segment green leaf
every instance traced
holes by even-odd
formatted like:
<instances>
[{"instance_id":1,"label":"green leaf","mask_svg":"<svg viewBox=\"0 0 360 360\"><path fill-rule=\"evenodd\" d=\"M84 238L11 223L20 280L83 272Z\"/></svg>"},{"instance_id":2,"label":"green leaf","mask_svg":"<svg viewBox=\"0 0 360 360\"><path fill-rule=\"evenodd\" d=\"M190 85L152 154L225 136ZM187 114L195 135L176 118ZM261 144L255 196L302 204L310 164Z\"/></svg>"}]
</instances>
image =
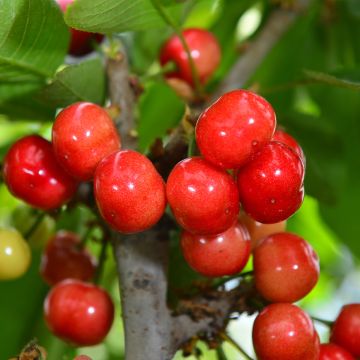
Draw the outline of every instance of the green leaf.
<instances>
[{"instance_id":1,"label":"green leaf","mask_svg":"<svg viewBox=\"0 0 360 360\"><path fill-rule=\"evenodd\" d=\"M0 33L0 81L12 83L16 84L29 82L52 76L57 67L63 62L67 50L69 39L69 32L63 20L62 13L55 1L47 0L0 0L0 16L1 20Z\"/></svg>"},{"instance_id":2,"label":"green leaf","mask_svg":"<svg viewBox=\"0 0 360 360\"><path fill-rule=\"evenodd\" d=\"M101 60L96 58L73 65L68 66L56 73L55 77L52 83L45 87L40 94L40 98L47 103L52 105L55 107L64 107L78 101L88 101L99 104L103 104L105 93L105 76Z\"/></svg>"},{"instance_id":3,"label":"green leaf","mask_svg":"<svg viewBox=\"0 0 360 360\"><path fill-rule=\"evenodd\" d=\"M75 28L92 32L107 33L121 32L138 30L142 30L164 26L164 22L153 7L150 0L78 0L69 6L65 15L65 20L68 25Z\"/></svg>"}]
</instances>

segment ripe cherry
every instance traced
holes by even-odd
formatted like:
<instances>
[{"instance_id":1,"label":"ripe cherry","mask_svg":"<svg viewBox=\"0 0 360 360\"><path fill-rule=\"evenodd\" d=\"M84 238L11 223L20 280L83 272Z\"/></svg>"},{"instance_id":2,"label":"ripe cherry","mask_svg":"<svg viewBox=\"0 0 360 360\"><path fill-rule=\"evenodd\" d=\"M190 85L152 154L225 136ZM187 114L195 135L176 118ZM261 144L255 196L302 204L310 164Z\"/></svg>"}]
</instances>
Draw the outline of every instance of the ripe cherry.
<instances>
[{"instance_id":1,"label":"ripe cherry","mask_svg":"<svg viewBox=\"0 0 360 360\"><path fill-rule=\"evenodd\" d=\"M239 168L245 164L255 152L271 139L275 130L276 122L276 117L274 111L269 103L262 97L250 91L242 90L234 90L223 95L212 105L200 115L196 128L196 140L200 151L204 158L216 165L226 169L230 169Z\"/></svg>"},{"instance_id":2,"label":"ripe cherry","mask_svg":"<svg viewBox=\"0 0 360 360\"><path fill-rule=\"evenodd\" d=\"M245 267L250 255L250 240L248 232L244 225L237 222L226 231L218 235L195 235L183 230L181 237L181 245L184 256L190 267L204 276L212 277L216 277L235 274L239 272Z\"/></svg>"},{"instance_id":3,"label":"ripe cherry","mask_svg":"<svg viewBox=\"0 0 360 360\"><path fill-rule=\"evenodd\" d=\"M355 360L355 358L347 351L338 345L329 343L330 344L321 344L320 347L320 355L319 360Z\"/></svg>"},{"instance_id":4,"label":"ripe cherry","mask_svg":"<svg viewBox=\"0 0 360 360\"><path fill-rule=\"evenodd\" d=\"M112 120L105 110L99 106L95 104L87 102L78 102L62 110L58 115L53 126L52 135L53 145L56 157L62 166L74 177L85 182L93 177L96 167L101 160L108 155L120 149L120 139L114 124Z\"/></svg>"},{"instance_id":5,"label":"ripe cherry","mask_svg":"<svg viewBox=\"0 0 360 360\"><path fill-rule=\"evenodd\" d=\"M63 280L71 278L86 281L92 279L96 268L96 261L80 244L81 242L79 237L73 233L65 231L59 231L50 239L42 256L40 268L40 273L43 278L49 285L53 285Z\"/></svg>"},{"instance_id":6,"label":"ripe cherry","mask_svg":"<svg viewBox=\"0 0 360 360\"><path fill-rule=\"evenodd\" d=\"M318 350L317 334L309 316L297 306L287 303L278 303L267 306L255 319L252 336L255 351L259 360L318 360Z\"/></svg>"},{"instance_id":7,"label":"ripe cherry","mask_svg":"<svg viewBox=\"0 0 360 360\"><path fill-rule=\"evenodd\" d=\"M360 303L354 303L343 306L335 322L332 327L331 332L330 341L342 347L356 357L360 357Z\"/></svg>"},{"instance_id":8,"label":"ripe cherry","mask_svg":"<svg viewBox=\"0 0 360 360\"><path fill-rule=\"evenodd\" d=\"M285 220L293 214L301 205L304 195L303 181L304 177L304 167L302 162L298 155L286 145L278 142L269 142L253 156L252 160L247 163L238 173L238 183L240 200L245 212L258 222L265 223L275 223Z\"/></svg>"},{"instance_id":9,"label":"ripe cherry","mask_svg":"<svg viewBox=\"0 0 360 360\"><path fill-rule=\"evenodd\" d=\"M5 229L0 229L0 280L8 280L17 278L23 275L28 269L30 265L31 259L31 252L29 246L25 240L19 232L15 230Z\"/></svg>"},{"instance_id":10,"label":"ripe cherry","mask_svg":"<svg viewBox=\"0 0 360 360\"><path fill-rule=\"evenodd\" d=\"M56 160L51 143L39 136L35 135L31 135L22 138L13 144L6 156L4 162L4 180L12 194L34 207L46 210L58 208L72 198L77 188L77 184L73 178L68 175Z\"/></svg>"},{"instance_id":11,"label":"ripe cherry","mask_svg":"<svg viewBox=\"0 0 360 360\"><path fill-rule=\"evenodd\" d=\"M114 316L114 307L111 299L107 293L102 289L94 285L75 280L66 280L55 285L46 297L44 305L44 312L45 320L50 330L58 337L68 342L78 346L89 346L101 343L110 330Z\"/></svg>"},{"instance_id":12,"label":"ripe cherry","mask_svg":"<svg viewBox=\"0 0 360 360\"><path fill-rule=\"evenodd\" d=\"M97 168L94 179L94 188L96 201L101 214L106 221L115 229L124 233L133 233L143 231L150 228L158 222L165 210L166 202L165 185L163 180L149 159L135 151L129 150L125 150L114 153L103 159Z\"/></svg>"},{"instance_id":13,"label":"ripe cherry","mask_svg":"<svg viewBox=\"0 0 360 360\"><path fill-rule=\"evenodd\" d=\"M262 240L254 250L253 260L255 279L255 285L260 294L268 300L272 302L294 302L299 300L309 293L317 283L319 276L319 260L317 255L309 244L302 238L292 233L284 232L271 235Z\"/></svg>"},{"instance_id":14,"label":"ripe cherry","mask_svg":"<svg viewBox=\"0 0 360 360\"><path fill-rule=\"evenodd\" d=\"M181 161L174 167L168 178L166 188L168 200L173 213L177 221L183 228L192 233L199 234L218 234L223 232L231 227L235 223L239 209L238 191L235 183L231 176L224 171L215 167L200 157L192 157Z\"/></svg>"},{"instance_id":15,"label":"ripe cherry","mask_svg":"<svg viewBox=\"0 0 360 360\"><path fill-rule=\"evenodd\" d=\"M104 37L102 34L92 33L82 31L74 29L75 28L70 28L71 35L71 39L69 49L69 54L76 56L82 56L90 53L93 49L92 43L94 42L101 43ZM75 1L73 0L56 0L60 7L64 13L69 5Z\"/></svg>"},{"instance_id":16,"label":"ripe cherry","mask_svg":"<svg viewBox=\"0 0 360 360\"><path fill-rule=\"evenodd\" d=\"M221 60L221 50L218 41L211 33L206 30L197 28L185 29L182 34L188 46L198 74L200 82L204 84L216 70ZM178 66L176 70L165 74L169 78L178 78L183 80L192 86L194 82L192 75L190 63L186 52L178 36L174 34L163 46L160 53L160 63L163 66L170 62L174 62Z\"/></svg>"},{"instance_id":17,"label":"ripe cherry","mask_svg":"<svg viewBox=\"0 0 360 360\"><path fill-rule=\"evenodd\" d=\"M272 140L273 141L277 141L282 143L288 146L294 150L303 162L305 166L306 162L306 161L304 153L301 147L295 139L290 135L284 131L279 129L277 129L274 134Z\"/></svg>"}]
</instances>

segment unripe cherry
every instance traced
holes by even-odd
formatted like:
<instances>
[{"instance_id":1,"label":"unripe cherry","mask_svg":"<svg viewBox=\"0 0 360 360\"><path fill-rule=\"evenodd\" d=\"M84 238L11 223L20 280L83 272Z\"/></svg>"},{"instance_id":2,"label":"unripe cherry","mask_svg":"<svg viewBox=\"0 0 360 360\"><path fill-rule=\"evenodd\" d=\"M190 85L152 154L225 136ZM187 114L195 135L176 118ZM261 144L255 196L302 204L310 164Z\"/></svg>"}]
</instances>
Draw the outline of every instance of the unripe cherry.
<instances>
[{"instance_id":1,"label":"unripe cherry","mask_svg":"<svg viewBox=\"0 0 360 360\"><path fill-rule=\"evenodd\" d=\"M3 173L5 182L12 194L34 207L46 210L58 208L72 198L76 191L77 187L77 183L58 163L55 157L51 143L38 135L30 135L22 138L13 144L5 157Z\"/></svg>"},{"instance_id":2,"label":"unripe cherry","mask_svg":"<svg viewBox=\"0 0 360 360\"><path fill-rule=\"evenodd\" d=\"M248 232L243 224L236 222L234 225L224 232L218 235L195 235L183 230L181 237L181 246L183 254L188 264L196 271L205 276L212 277L217 277L236 274L240 272L245 267L250 255L250 240Z\"/></svg>"},{"instance_id":3,"label":"unripe cherry","mask_svg":"<svg viewBox=\"0 0 360 360\"><path fill-rule=\"evenodd\" d=\"M235 223L239 209L238 191L235 183L232 177L224 171L215 167L200 157L192 157L180 161L172 170L168 178L166 188L168 201L172 211L177 221L183 228L192 233L199 234L218 234L223 232L229 228Z\"/></svg>"},{"instance_id":4,"label":"unripe cherry","mask_svg":"<svg viewBox=\"0 0 360 360\"><path fill-rule=\"evenodd\" d=\"M292 233L284 232L271 235L263 239L254 250L253 262L254 266L255 285L260 294L268 300L272 302L294 302L299 300L309 293L313 289L317 282L319 277L319 260L317 255L310 245L302 238Z\"/></svg>"},{"instance_id":5,"label":"unripe cherry","mask_svg":"<svg viewBox=\"0 0 360 360\"><path fill-rule=\"evenodd\" d=\"M124 233L133 233L143 231L152 227L159 221L165 210L166 202L165 185L163 180L149 159L143 155L135 151L129 150L123 150L112 154L102 160L96 170L94 181L94 191L97 204L101 214L106 221L115 229Z\"/></svg>"},{"instance_id":6,"label":"unripe cherry","mask_svg":"<svg viewBox=\"0 0 360 360\"><path fill-rule=\"evenodd\" d=\"M305 156L303 151L301 147L297 141L289 134L283 130L277 129L274 134L272 140L273 141L281 142L282 143L288 146L294 151L295 151L300 158L303 162L303 163L305 167L306 161Z\"/></svg>"},{"instance_id":7,"label":"unripe cherry","mask_svg":"<svg viewBox=\"0 0 360 360\"><path fill-rule=\"evenodd\" d=\"M275 223L288 219L301 205L303 200L304 194L303 182L304 178L304 167L302 162L298 155L286 145L278 142L269 142L253 156L253 157L244 167L239 170L237 177L240 199L242 205L245 212L258 222L265 223Z\"/></svg>"},{"instance_id":8,"label":"unripe cherry","mask_svg":"<svg viewBox=\"0 0 360 360\"><path fill-rule=\"evenodd\" d=\"M316 332L309 316L297 306L287 303L278 303L269 305L259 314L255 320L252 334L254 347L258 360L318 360L319 352Z\"/></svg>"},{"instance_id":9,"label":"unripe cherry","mask_svg":"<svg viewBox=\"0 0 360 360\"><path fill-rule=\"evenodd\" d=\"M338 345L329 343L330 344L321 344L320 349L320 355L319 360L355 360L355 358L347 351Z\"/></svg>"},{"instance_id":10,"label":"unripe cherry","mask_svg":"<svg viewBox=\"0 0 360 360\"><path fill-rule=\"evenodd\" d=\"M262 97L250 91L244 90L234 90L223 95L213 104L201 114L196 126L196 140L200 151L206 160L220 167L227 169L233 169L242 167L245 163L249 161L251 156L267 142L271 139L275 130L276 122L276 117L273 109L269 103Z\"/></svg>"},{"instance_id":11,"label":"unripe cherry","mask_svg":"<svg viewBox=\"0 0 360 360\"><path fill-rule=\"evenodd\" d=\"M56 157L65 170L72 176L82 181L86 181L91 179L99 162L108 155L120 149L120 139L114 124L112 120L105 110L99 106L95 104L87 102L79 102L69 106L61 111L56 118L53 126L52 135L53 146Z\"/></svg>"}]
</instances>

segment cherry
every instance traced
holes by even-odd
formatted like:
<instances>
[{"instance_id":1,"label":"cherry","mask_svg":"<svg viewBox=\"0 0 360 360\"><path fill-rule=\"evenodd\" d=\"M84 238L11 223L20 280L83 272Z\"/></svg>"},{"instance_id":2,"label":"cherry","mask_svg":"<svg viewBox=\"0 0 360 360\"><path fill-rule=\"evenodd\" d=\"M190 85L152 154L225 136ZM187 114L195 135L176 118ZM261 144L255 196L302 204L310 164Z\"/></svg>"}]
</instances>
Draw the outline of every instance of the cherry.
<instances>
[{"instance_id":1,"label":"cherry","mask_svg":"<svg viewBox=\"0 0 360 360\"><path fill-rule=\"evenodd\" d=\"M250 255L250 238L245 226L239 223L236 223L223 233L216 235L195 235L183 230L181 237L181 245L184 257L190 266L196 271L205 276L212 277L216 277L235 274L239 272L245 267Z\"/></svg>"},{"instance_id":2,"label":"cherry","mask_svg":"<svg viewBox=\"0 0 360 360\"><path fill-rule=\"evenodd\" d=\"M31 135L22 138L13 144L5 157L3 173L5 182L12 194L34 207L46 210L58 208L72 198L77 188L77 184L63 169L57 162L50 142L37 135Z\"/></svg>"},{"instance_id":3,"label":"cherry","mask_svg":"<svg viewBox=\"0 0 360 360\"><path fill-rule=\"evenodd\" d=\"M86 181L91 179L99 162L105 157L111 153L117 151L120 147L120 139L114 124L112 120L105 110L99 106L95 104L87 102L78 102L62 110L58 115L53 126L52 134L52 138L55 154L61 165L74 177L82 181Z\"/></svg>"},{"instance_id":4,"label":"cherry","mask_svg":"<svg viewBox=\"0 0 360 360\"><path fill-rule=\"evenodd\" d=\"M29 246L25 240L19 232L15 230L5 229L0 229L0 280L8 280L17 278L21 276L28 270L31 260L31 252Z\"/></svg>"},{"instance_id":5,"label":"cherry","mask_svg":"<svg viewBox=\"0 0 360 360\"><path fill-rule=\"evenodd\" d=\"M82 56L92 52L93 48L92 43L94 42L101 43L104 37L102 34L92 33L82 31L74 29L75 28L70 28L71 35L71 39L69 49L69 54L76 56ZM73 0L56 0L59 5L61 9L64 13L69 5L75 1Z\"/></svg>"},{"instance_id":6,"label":"cherry","mask_svg":"<svg viewBox=\"0 0 360 360\"><path fill-rule=\"evenodd\" d=\"M79 355L75 357L74 360L92 360L89 356L85 355Z\"/></svg>"},{"instance_id":7,"label":"cherry","mask_svg":"<svg viewBox=\"0 0 360 360\"><path fill-rule=\"evenodd\" d=\"M215 167L200 157L193 157L182 160L174 167L169 176L166 187L168 202L177 221L183 228L192 233L199 234L219 234L230 228L235 223L239 208L239 204L238 191L235 183L231 176L224 171Z\"/></svg>"},{"instance_id":8,"label":"cherry","mask_svg":"<svg viewBox=\"0 0 360 360\"><path fill-rule=\"evenodd\" d=\"M335 322L332 327L331 332L330 341L342 347L356 357L360 357L360 303L354 303L343 306Z\"/></svg>"},{"instance_id":9,"label":"cherry","mask_svg":"<svg viewBox=\"0 0 360 360\"><path fill-rule=\"evenodd\" d=\"M301 205L304 195L303 181L304 177L304 167L302 162L298 155L287 146L278 142L269 142L253 156L252 160L245 165L238 173L238 183L240 200L245 212L258 222L265 223L275 223L285 220L293 214Z\"/></svg>"},{"instance_id":10,"label":"cherry","mask_svg":"<svg viewBox=\"0 0 360 360\"><path fill-rule=\"evenodd\" d=\"M204 84L216 70L221 60L221 50L217 39L207 30L196 28L183 30L182 34L189 48L195 66L197 70L200 82ZM174 62L178 66L176 70L166 74L166 77L171 78L178 78L183 80L192 86L194 83L192 76L191 68L187 54L178 36L174 34L163 46L160 53L160 63L163 66L170 62Z\"/></svg>"},{"instance_id":11,"label":"cherry","mask_svg":"<svg viewBox=\"0 0 360 360\"><path fill-rule=\"evenodd\" d=\"M76 280L66 280L55 285L46 297L44 305L44 312L45 320L50 330L58 337L68 342L78 346L89 346L101 343L110 330L114 316L114 307L111 299L107 293L99 287L92 284L86 283Z\"/></svg>"},{"instance_id":12,"label":"cherry","mask_svg":"<svg viewBox=\"0 0 360 360\"><path fill-rule=\"evenodd\" d=\"M42 256L40 268L40 273L43 278L49 285L53 285L61 281L69 278L87 281L93 278L96 267L96 260L83 248L81 248L81 242L79 237L75 233L64 231L59 231L50 239Z\"/></svg>"},{"instance_id":13,"label":"cherry","mask_svg":"<svg viewBox=\"0 0 360 360\"><path fill-rule=\"evenodd\" d=\"M329 343L330 344L321 344L320 349L320 355L319 360L355 360L355 358L347 351L338 345Z\"/></svg>"},{"instance_id":14,"label":"cherry","mask_svg":"<svg viewBox=\"0 0 360 360\"><path fill-rule=\"evenodd\" d=\"M288 146L295 151L303 162L305 166L306 162L305 156L301 147L295 139L290 135L284 131L279 129L277 129L274 134L272 140L280 142Z\"/></svg>"},{"instance_id":15,"label":"cherry","mask_svg":"<svg viewBox=\"0 0 360 360\"><path fill-rule=\"evenodd\" d=\"M317 255L309 244L302 238L292 233L284 232L268 236L260 242L254 250L253 260L255 279L255 285L260 294L268 300L272 302L294 302L299 300L309 293L317 283L319 276L319 260Z\"/></svg>"},{"instance_id":16,"label":"cherry","mask_svg":"<svg viewBox=\"0 0 360 360\"><path fill-rule=\"evenodd\" d=\"M212 105L200 115L196 128L196 138L197 144L201 153L207 160L216 165L226 169L230 169L239 168L245 164L255 152L271 139L275 130L276 122L276 117L274 111L269 103L262 97L250 91L242 90L234 90L223 95Z\"/></svg>"},{"instance_id":17,"label":"cherry","mask_svg":"<svg viewBox=\"0 0 360 360\"><path fill-rule=\"evenodd\" d=\"M94 179L94 188L96 201L101 214L106 221L115 229L124 233L133 233L143 231L150 228L157 223L165 211L166 201L165 186L163 180L149 159L135 151L129 150L125 150L114 153L103 159L97 168Z\"/></svg>"},{"instance_id":18,"label":"cherry","mask_svg":"<svg viewBox=\"0 0 360 360\"><path fill-rule=\"evenodd\" d=\"M278 303L267 306L255 319L252 336L255 351L259 360L318 360L318 347L317 334L309 316L297 306L287 303Z\"/></svg>"}]
</instances>

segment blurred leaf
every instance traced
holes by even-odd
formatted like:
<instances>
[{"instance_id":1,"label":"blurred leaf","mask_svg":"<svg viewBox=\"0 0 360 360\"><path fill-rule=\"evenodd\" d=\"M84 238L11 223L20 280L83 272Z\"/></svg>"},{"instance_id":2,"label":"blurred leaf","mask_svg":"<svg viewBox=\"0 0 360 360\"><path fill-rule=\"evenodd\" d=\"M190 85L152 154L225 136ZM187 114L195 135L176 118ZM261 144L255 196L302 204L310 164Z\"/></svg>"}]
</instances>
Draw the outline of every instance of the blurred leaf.
<instances>
[{"instance_id":1,"label":"blurred leaf","mask_svg":"<svg viewBox=\"0 0 360 360\"><path fill-rule=\"evenodd\" d=\"M200 0L195 2L183 26L186 28L194 27L207 28L211 27L219 18L222 14L222 10L224 5L224 0Z\"/></svg>"},{"instance_id":2,"label":"blurred leaf","mask_svg":"<svg viewBox=\"0 0 360 360\"><path fill-rule=\"evenodd\" d=\"M96 58L73 65L66 66L64 69L56 73L54 80L42 90L39 96L43 101L56 107L64 107L78 101L87 101L99 104L103 104L105 93L105 76L101 60Z\"/></svg>"}]
</instances>

